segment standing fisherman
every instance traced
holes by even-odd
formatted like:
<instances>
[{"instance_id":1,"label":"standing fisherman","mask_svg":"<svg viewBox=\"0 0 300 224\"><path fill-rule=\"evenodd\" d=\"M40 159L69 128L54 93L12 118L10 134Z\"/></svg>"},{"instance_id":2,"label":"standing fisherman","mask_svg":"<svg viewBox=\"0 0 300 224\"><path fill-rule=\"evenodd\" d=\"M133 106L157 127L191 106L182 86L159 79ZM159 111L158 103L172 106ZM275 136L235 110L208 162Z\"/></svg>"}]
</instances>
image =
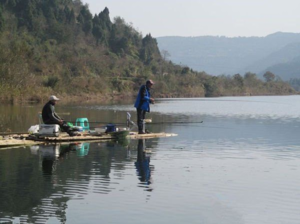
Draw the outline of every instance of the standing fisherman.
<instances>
[{"instance_id":1,"label":"standing fisherman","mask_svg":"<svg viewBox=\"0 0 300 224\"><path fill-rule=\"evenodd\" d=\"M144 121L146 112L150 113L150 103L154 104L154 100L155 99L151 98L150 90L154 84L155 83L151 80L147 80L145 85L142 85L139 90L134 107L136 107L137 111L137 115L138 133L140 134L144 134L146 133L144 130Z\"/></svg>"}]
</instances>

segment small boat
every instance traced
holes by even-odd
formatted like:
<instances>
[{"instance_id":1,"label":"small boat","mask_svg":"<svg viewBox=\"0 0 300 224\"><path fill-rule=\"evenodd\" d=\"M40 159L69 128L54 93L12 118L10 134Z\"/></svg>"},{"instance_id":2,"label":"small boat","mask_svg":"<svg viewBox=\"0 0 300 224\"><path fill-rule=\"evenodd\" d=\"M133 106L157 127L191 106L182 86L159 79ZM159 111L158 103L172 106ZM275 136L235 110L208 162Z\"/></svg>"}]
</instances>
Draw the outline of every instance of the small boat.
<instances>
[{"instance_id":1,"label":"small boat","mask_svg":"<svg viewBox=\"0 0 300 224\"><path fill-rule=\"evenodd\" d=\"M107 133L114 137L118 139L122 138L126 138L129 134L130 132L127 130L121 130L123 131L118 131Z\"/></svg>"}]
</instances>

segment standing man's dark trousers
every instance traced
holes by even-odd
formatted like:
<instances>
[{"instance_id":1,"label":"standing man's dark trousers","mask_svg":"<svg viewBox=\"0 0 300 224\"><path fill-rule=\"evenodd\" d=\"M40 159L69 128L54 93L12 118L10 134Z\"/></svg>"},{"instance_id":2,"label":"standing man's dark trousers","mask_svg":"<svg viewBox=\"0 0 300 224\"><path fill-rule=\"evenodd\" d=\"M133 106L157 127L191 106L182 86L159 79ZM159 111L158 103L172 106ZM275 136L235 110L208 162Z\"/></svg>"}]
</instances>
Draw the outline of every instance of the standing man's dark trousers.
<instances>
[{"instance_id":1,"label":"standing man's dark trousers","mask_svg":"<svg viewBox=\"0 0 300 224\"><path fill-rule=\"evenodd\" d=\"M137 109L137 117L138 131L140 134L143 133L143 121L145 118L146 111L139 109Z\"/></svg>"}]
</instances>

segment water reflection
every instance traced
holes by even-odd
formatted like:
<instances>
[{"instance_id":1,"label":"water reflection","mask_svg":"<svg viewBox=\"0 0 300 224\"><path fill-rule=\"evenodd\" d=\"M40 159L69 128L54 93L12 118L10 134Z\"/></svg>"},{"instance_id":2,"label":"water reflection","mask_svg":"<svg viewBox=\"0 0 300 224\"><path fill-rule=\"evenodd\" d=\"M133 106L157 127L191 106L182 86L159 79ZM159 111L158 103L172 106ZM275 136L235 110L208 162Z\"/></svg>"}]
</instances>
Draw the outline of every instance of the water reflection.
<instances>
[{"instance_id":1,"label":"water reflection","mask_svg":"<svg viewBox=\"0 0 300 224\"><path fill-rule=\"evenodd\" d=\"M24 150L14 149L0 152L0 223L46 223L51 219L55 219L62 223L66 221L67 206L70 200L82 200L87 195L92 192L98 194L107 194L114 190L119 183L124 178L123 174L126 168L127 152L129 141L121 141L119 142L87 143L57 144L41 145L33 146ZM16 156L10 156L12 152ZM21 221L18 217L22 217Z\"/></svg>"},{"instance_id":2,"label":"water reflection","mask_svg":"<svg viewBox=\"0 0 300 224\"><path fill-rule=\"evenodd\" d=\"M46 175L52 175L52 174L56 169L57 162L60 161L64 160L68 153L72 151L76 151L78 156L80 157L84 156L88 154L89 147L89 143L80 144L78 143L73 143L71 144L54 144L48 145L32 146L31 149L32 154L36 155L37 154L37 150L39 150L42 162L42 166L43 174Z\"/></svg>"},{"instance_id":3,"label":"water reflection","mask_svg":"<svg viewBox=\"0 0 300 224\"><path fill-rule=\"evenodd\" d=\"M82 143L78 144L74 144L70 147L74 150L76 150L77 154L77 156L82 157L87 156L89 151L90 145L90 143Z\"/></svg>"},{"instance_id":4,"label":"water reflection","mask_svg":"<svg viewBox=\"0 0 300 224\"><path fill-rule=\"evenodd\" d=\"M52 175L52 173L55 169L55 160L46 158L45 157L42 161L42 166L43 174L46 175Z\"/></svg>"},{"instance_id":5,"label":"water reflection","mask_svg":"<svg viewBox=\"0 0 300 224\"><path fill-rule=\"evenodd\" d=\"M138 140L137 153L137 160L135 163L135 168L136 166L138 176L140 181L143 183L147 185L151 184L151 179L150 160L150 154L146 154L146 152L145 139L140 139Z\"/></svg>"}]
</instances>

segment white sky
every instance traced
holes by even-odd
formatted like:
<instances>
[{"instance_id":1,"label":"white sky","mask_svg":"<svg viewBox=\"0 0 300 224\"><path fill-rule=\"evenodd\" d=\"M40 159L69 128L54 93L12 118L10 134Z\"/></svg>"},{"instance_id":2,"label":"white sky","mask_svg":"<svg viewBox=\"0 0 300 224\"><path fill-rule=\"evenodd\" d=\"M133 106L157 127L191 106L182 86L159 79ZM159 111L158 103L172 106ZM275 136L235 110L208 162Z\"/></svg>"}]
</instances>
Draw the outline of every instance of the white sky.
<instances>
[{"instance_id":1,"label":"white sky","mask_svg":"<svg viewBox=\"0 0 300 224\"><path fill-rule=\"evenodd\" d=\"M144 35L151 33L152 37L171 36L202 36L207 35L232 37L241 36L263 36L280 31L287 32L300 33L300 0L82 0L82 2L88 4L90 10L93 14L101 12L106 6L110 12L110 17L112 21L114 17L119 16L124 19L127 23L132 23L133 27Z\"/></svg>"}]
</instances>

